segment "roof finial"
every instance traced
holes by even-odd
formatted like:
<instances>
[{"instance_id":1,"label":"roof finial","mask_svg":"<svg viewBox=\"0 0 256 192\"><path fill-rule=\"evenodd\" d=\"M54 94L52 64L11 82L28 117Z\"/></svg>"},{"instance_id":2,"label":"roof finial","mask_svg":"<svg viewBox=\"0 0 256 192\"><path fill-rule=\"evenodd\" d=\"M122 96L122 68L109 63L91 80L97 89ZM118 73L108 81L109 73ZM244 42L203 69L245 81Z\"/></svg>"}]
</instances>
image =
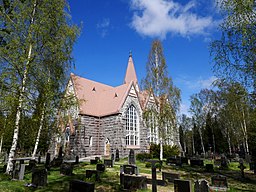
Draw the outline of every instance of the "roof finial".
<instances>
[{"instance_id":1,"label":"roof finial","mask_svg":"<svg viewBox=\"0 0 256 192\"><path fill-rule=\"evenodd\" d=\"M129 53L129 57L132 57L132 51L130 49Z\"/></svg>"}]
</instances>

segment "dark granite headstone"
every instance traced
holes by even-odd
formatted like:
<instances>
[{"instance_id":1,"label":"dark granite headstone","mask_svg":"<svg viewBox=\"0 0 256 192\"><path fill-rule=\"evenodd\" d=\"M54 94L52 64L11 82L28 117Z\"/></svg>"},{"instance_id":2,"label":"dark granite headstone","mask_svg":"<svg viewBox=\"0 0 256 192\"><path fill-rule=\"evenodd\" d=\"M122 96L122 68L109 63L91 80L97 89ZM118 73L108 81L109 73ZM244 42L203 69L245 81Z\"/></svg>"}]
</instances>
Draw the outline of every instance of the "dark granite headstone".
<instances>
[{"instance_id":1,"label":"dark granite headstone","mask_svg":"<svg viewBox=\"0 0 256 192\"><path fill-rule=\"evenodd\" d=\"M45 166L47 169L48 171L50 167L50 153L47 153L46 156Z\"/></svg>"},{"instance_id":2,"label":"dark granite headstone","mask_svg":"<svg viewBox=\"0 0 256 192\"><path fill-rule=\"evenodd\" d=\"M204 166L204 161L200 159L190 159L190 165L193 166Z\"/></svg>"},{"instance_id":3,"label":"dark granite headstone","mask_svg":"<svg viewBox=\"0 0 256 192\"><path fill-rule=\"evenodd\" d=\"M97 164L96 166L96 170L102 172L106 171L105 170L105 165L103 164Z\"/></svg>"},{"instance_id":4,"label":"dark granite headstone","mask_svg":"<svg viewBox=\"0 0 256 192\"><path fill-rule=\"evenodd\" d=\"M194 185L194 192L201 192L200 189L200 184L198 180L197 179Z\"/></svg>"},{"instance_id":5,"label":"dark granite headstone","mask_svg":"<svg viewBox=\"0 0 256 192\"><path fill-rule=\"evenodd\" d=\"M119 151L120 150L116 149L116 157L115 161L119 161L120 160L119 155Z\"/></svg>"},{"instance_id":6,"label":"dark granite headstone","mask_svg":"<svg viewBox=\"0 0 256 192\"><path fill-rule=\"evenodd\" d=\"M32 184L36 186L45 186L47 183L47 170L45 169L39 168L35 168L32 172Z\"/></svg>"},{"instance_id":7,"label":"dark granite headstone","mask_svg":"<svg viewBox=\"0 0 256 192\"><path fill-rule=\"evenodd\" d=\"M224 176L219 175L215 176L212 176L211 179L212 185L216 187L228 187L227 178Z\"/></svg>"},{"instance_id":8,"label":"dark granite headstone","mask_svg":"<svg viewBox=\"0 0 256 192\"><path fill-rule=\"evenodd\" d=\"M75 163L78 164L79 162L79 156L76 156Z\"/></svg>"},{"instance_id":9,"label":"dark granite headstone","mask_svg":"<svg viewBox=\"0 0 256 192\"><path fill-rule=\"evenodd\" d=\"M79 180L74 180L70 181L70 183L69 192L94 192L95 186L95 184L94 183L90 183Z\"/></svg>"},{"instance_id":10,"label":"dark granite headstone","mask_svg":"<svg viewBox=\"0 0 256 192\"><path fill-rule=\"evenodd\" d=\"M188 180L175 179L174 182L174 192L192 192L191 182Z\"/></svg>"},{"instance_id":11,"label":"dark granite headstone","mask_svg":"<svg viewBox=\"0 0 256 192\"><path fill-rule=\"evenodd\" d=\"M63 154L63 150L62 145L59 149L58 156L59 159L61 159Z\"/></svg>"},{"instance_id":12,"label":"dark granite headstone","mask_svg":"<svg viewBox=\"0 0 256 192\"><path fill-rule=\"evenodd\" d=\"M207 181L203 180L202 179L200 186L200 192L208 192L209 190L208 184Z\"/></svg>"},{"instance_id":13,"label":"dark granite headstone","mask_svg":"<svg viewBox=\"0 0 256 192\"><path fill-rule=\"evenodd\" d=\"M137 174L138 173L138 169L137 171L138 167L135 165L124 165L122 166L123 168L123 173L133 175L133 174Z\"/></svg>"},{"instance_id":14,"label":"dark granite headstone","mask_svg":"<svg viewBox=\"0 0 256 192\"><path fill-rule=\"evenodd\" d=\"M104 165L107 167L113 167L113 160L109 159L104 159Z\"/></svg>"},{"instance_id":15,"label":"dark granite headstone","mask_svg":"<svg viewBox=\"0 0 256 192\"><path fill-rule=\"evenodd\" d=\"M32 159L28 161L30 162L29 163L28 168L29 170L33 170L36 166L36 160Z\"/></svg>"},{"instance_id":16,"label":"dark granite headstone","mask_svg":"<svg viewBox=\"0 0 256 192\"><path fill-rule=\"evenodd\" d=\"M98 160L92 159L90 159L90 164L92 164L90 165L97 164Z\"/></svg>"},{"instance_id":17,"label":"dark granite headstone","mask_svg":"<svg viewBox=\"0 0 256 192\"><path fill-rule=\"evenodd\" d=\"M135 157L135 153L133 149L130 149L129 155L128 158L128 163L130 164L134 164L132 165L136 164Z\"/></svg>"},{"instance_id":18,"label":"dark granite headstone","mask_svg":"<svg viewBox=\"0 0 256 192\"><path fill-rule=\"evenodd\" d=\"M213 165L214 164L206 164L205 167L206 172L214 172Z\"/></svg>"},{"instance_id":19,"label":"dark granite headstone","mask_svg":"<svg viewBox=\"0 0 256 192\"><path fill-rule=\"evenodd\" d=\"M42 163L41 162L41 156L38 156L38 164Z\"/></svg>"},{"instance_id":20,"label":"dark granite headstone","mask_svg":"<svg viewBox=\"0 0 256 192\"><path fill-rule=\"evenodd\" d=\"M129 175L125 174L121 173L123 174L120 174L120 183L123 188L123 189L131 191L136 191L136 189L147 189L147 180L146 176Z\"/></svg>"},{"instance_id":21,"label":"dark granite headstone","mask_svg":"<svg viewBox=\"0 0 256 192\"><path fill-rule=\"evenodd\" d=\"M254 162L250 162L249 165L250 168L249 168L252 172L254 169L254 164L255 166Z\"/></svg>"},{"instance_id":22,"label":"dark granite headstone","mask_svg":"<svg viewBox=\"0 0 256 192\"><path fill-rule=\"evenodd\" d=\"M111 156L111 160L114 161L115 161L115 156L112 152Z\"/></svg>"},{"instance_id":23,"label":"dark granite headstone","mask_svg":"<svg viewBox=\"0 0 256 192\"><path fill-rule=\"evenodd\" d=\"M180 178L180 174L176 173L164 172L163 170L162 174L162 178L163 180L167 180L169 182L174 182L175 179L179 179Z\"/></svg>"},{"instance_id":24,"label":"dark granite headstone","mask_svg":"<svg viewBox=\"0 0 256 192\"><path fill-rule=\"evenodd\" d=\"M61 163L60 170L60 174L67 175L67 176L71 176L73 171L73 167L72 164L67 163L63 163L62 165Z\"/></svg>"},{"instance_id":25,"label":"dark granite headstone","mask_svg":"<svg viewBox=\"0 0 256 192\"><path fill-rule=\"evenodd\" d=\"M95 176L95 180L98 181L100 181L100 172L96 170L86 170L86 178L90 178L94 175Z\"/></svg>"}]
</instances>

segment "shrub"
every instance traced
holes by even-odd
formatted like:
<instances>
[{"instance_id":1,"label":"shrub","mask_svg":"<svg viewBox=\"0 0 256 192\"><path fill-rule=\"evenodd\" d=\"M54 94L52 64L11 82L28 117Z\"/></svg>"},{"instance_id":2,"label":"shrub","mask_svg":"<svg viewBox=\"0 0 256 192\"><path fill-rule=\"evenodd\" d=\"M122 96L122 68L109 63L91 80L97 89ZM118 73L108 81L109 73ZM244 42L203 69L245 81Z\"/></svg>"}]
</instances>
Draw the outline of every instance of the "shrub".
<instances>
[{"instance_id":1,"label":"shrub","mask_svg":"<svg viewBox=\"0 0 256 192\"><path fill-rule=\"evenodd\" d=\"M151 163L150 162L146 162L145 165L146 168L150 168L151 167Z\"/></svg>"},{"instance_id":2,"label":"shrub","mask_svg":"<svg viewBox=\"0 0 256 192\"><path fill-rule=\"evenodd\" d=\"M163 157L165 158L173 156L179 155L180 151L178 146L163 145ZM150 154L151 154L153 158L158 158L159 160L160 154L160 145L155 144L151 144L150 147Z\"/></svg>"},{"instance_id":3,"label":"shrub","mask_svg":"<svg viewBox=\"0 0 256 192\"><path fill-rule=\"evenodd\" d=\"M163 157L166 158L173 156L176 156L180 154L180 150L178 146L174 145L175 146L165 145L164 144L163 149L164 153L163 151Z\"/></svg>"},{"instance_id":4,"label":"shrub","mask_svg":"<svg viewBox=\"0 0 256 192\"><path fill-rule=\"evenodd\" d=\"M139 153L136 155L136 159L140 161L145 161L147 159L151 159L152 157L153 156L149 153Z\"/></svg>"}]
</instances>

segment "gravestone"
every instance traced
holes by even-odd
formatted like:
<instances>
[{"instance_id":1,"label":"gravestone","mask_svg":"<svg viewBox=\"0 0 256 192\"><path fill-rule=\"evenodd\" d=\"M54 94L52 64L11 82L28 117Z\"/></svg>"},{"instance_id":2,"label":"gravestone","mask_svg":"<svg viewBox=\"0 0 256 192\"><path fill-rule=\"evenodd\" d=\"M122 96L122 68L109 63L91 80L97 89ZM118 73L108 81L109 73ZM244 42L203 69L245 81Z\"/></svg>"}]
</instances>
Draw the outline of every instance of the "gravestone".
<instances>
[{"instance_id":1,"label":"gravestone","mask_svg":"<svg viewBox=\"0 0 256 192\"><path fill-rule=\"evenodd\" d=\"M124 189L130 191L136 191L138 189L147 189L147 180L146 176L134 175L129 175L121 173L120 176L120 184L123 188Z\"/></svg>"},{"instance_id":2,"label":"gravestone","mask_svg":"<svg viewBox=\"0 0 256 192\"><path fill-rule=\"evenodd\" d=\"M114 163L115 159L115 156L112 152L111 157L111 159Z\"/></svg>"},{"instance_id":3,"label":"gravestone","mask_svg":"<svg viewBox=\"0 0 256 192\"><path fill-rule=\"evenodd\" d=\"M205 167L206 172L214 172L213 165L214 164L206 164Z\"/></svg>"},{"instance_id":4,"label":"gravestone","mask_svg":"<svg viewBox=\"0 0 256 192\"><path fill-rule=\"evenodd\" d=\"M222 156L221 159L221 168L225 169L228 168L228 159L224 156Z\"/></svg>"},{"instance_id":5,"label":"gravestone","mask_svg":"<svg viewBox=\"0 0 256 192\"><path fill-rule=\"evenodd\" d=\"M38 164L41 164L41 156L38 156Z\"/></svg>"},{"instance_id":6,"label":"gravestone","mask_svg":"<svg viewBox=\"0 0 256 192\"><path fill-rule=\"evenodd\" d=\"M30 161L29 159L29 164L27 168L29 169L27 170L33 170L36 166L36 160L32 159Z\"/></svg>"},{"instance_id":7,"label":"gravestone","mask_svg":"<svg viewBox=\"0 0 256 192\"><path fill-rule=\"evenodd\" d=\"M180 174L176 173L164 172L163 170L162 174L162 178L163 180L167 180L169 182L174 182L175 179L179 179L180 178Z\"/></svg>"},{"instance_id":8,"label":"gravestone","mask_svg":"<svg viewBox=\"0 0 256 192\"><path fill-rule=\"evenodd\" d=\"M200 192L208 192L209 190L208 184L206 180L202 180L200 184Z\"/></svg>"},{"instance_id":9,"label":"gravestone","mask_svg":"<svg viewBox=\"0 0 256 192\"><path fill-rule=\"evenodd\" d=\"M219 159L215 159L214 161L214 165L218 167L222 166L221 165L221 159L217 158Z\"/></svg>"},{"instance_id":10,"label":"gravestone","mask_svg":"<svg viewBox=\"0 0 256 192\"><path fill-rule=\"evenodd\" d=\"M105 170L105 165L103 164L97 164L96 166L96 170L102 172L106 171Z\"/></svg>"},{"instance_id":11,"label":"gravestone","mask_svg":"<svg viewBox=\"0 0 256 192\"><path fill-rule=\"evenodd\" d=\"M138 175L138 167L135 165L123 165L122 168L123 173L133 175L134 174Z\"/></svg>"},{"instance_id":12,"label":"gravestone","mask_svg":"<svg viewBox=\"0 0 256 192\"><path fill-rule=\"evenodd\" d=\"M48 171L50 168L50 153L47 153L46 156L45 166L47 169Z\"/></svg>"},{"instance_id":13,"label":"gravestone","mask_svg":"<svg viewBox=\"0 0 256 192\"><path fill-rule=\"evenodd\" d=\"M212 185L216 187L226 187L226 188L228 187L227 178L224 176L219 175L215 176L212 176L211 179Z\"/></svg>"},{"instance_id":14,"label":"gravestone","mask_svg":"<svg viewBox=\"0 0 256 192\"><path fill-rule=\"evenodd\" d=\"M18 172L19 180L23 180L24 178L25 168L25 164L20 164L19 173Z\"/></svg>"},{"instance_id":15,"label":"gravestone","mask_svg":"<svg viewBox=\"0 0 256 192\"><path fill-rule=\"evenodd\" d=\"M86 170L86 178L90 178L94 175L95 176L95 180L98 181L100 181L100 172L96 170Z\"/></svg>"},{"instance_id":16,"label":"gravestone","mask_svg":"<svg viewBox=\"0 0 256 192\"><path fill-rule=\"evenodd\" d=\"M200 159L190 159L190 166L204 166L204 161Z\"/></svg>"},{"instance_id":17,"label":"gravestone","mask_svg":"<svg viewBox=\"0 0 256 192\"><path fill-rule=\"evenodd\" d=\"M62 159L63 152L62 145L59 149L58 156L59 159Z\"/></svg>"},{"instance_id":18,"label":"gravestone","mask_svg":"<svg viewBox=\"0 0 256 192\"><path fill-rule=\"evenodd\" d=\"M70 183L69 192L94 192L95 186L95 184L94 183L90 183L79 180L71 180Z\"/></svg>"},{"instance_id":19,"label":"gravestone","mask_svg":"<svg viewBox=\"0 0 256 192\"><path fill-rule=\"evenodd\" d=\"M75 163L75 164L79 164L79 156L76 156Z\"/></svg>"},{"instance_id":20,"label":"gravestone","mask_svg":"<svg viewBox=\"0 0 256 192\"><path fill-rule=\"evenodd\" d=\"M240 161L239 164L238 168L239 168L241 173L241 177L244 178L244 169L246 168L243 163L243 161Z\"/></svg>"},{"instance_id":21,"label":"gravestone","mask_svg":"<svg viewBox=\"0 0 256 192\"><path fill-rule=\"evenodd\" d=\"M95 157L95 159L97 162L98 163L101 161L100 158L101 157Z\"/></svg>"},{"instance_id":22,"label":"gravestone","mask_svg":"<svg viewBox=\"0 0 256 192\"><path fill-rule=\"evenodd\" d=\"M132 165L136 164L135 161L136 163L135 158L135 153L133 149L130 149L128 159L128 163L130 164L134 164Z\"/></svg>"},{"instance_id":23,"label":"gravestone","mask_svg":"<svg viewBox=\"0 0 256 192\"><path fill-rule=\"evenodd\" d=\"M66 175L67 176L71 176L73 171L73 167L72 164L67 163L63 163L62 165L61 163L60 170L60 174Z\"/></svg>"},{"instance_id":24,"label":"gravestone","mask_svg":"<svg viewBox=\"0 0 256 192\"><path fill-rule=\"evenodd\" d=\"M197 179L194 185L194 192L200 192L200 184L198 180Z\"/></svg>"},{"instance_id":25,"label":"gravestone","mask_svg":"<svg viewBox=\"0 0 256 192\"><path fill-rule=\"evenodd\" d=\"M159 162L158 160L148 160L146 161L151 163L152 180L152 192L157 192L157 178L156 167L156 163L160 163Z\"/></svg>"},{"instance_id":26,"label":"gravestone","mask_svg":"<svg viewBox=\"0 0 256 192\"><path fill-rule=\"evenodd\" d=\"M119 162L118 161L120 160L119 155L119 151L120 150L116 149L116 157L115 161Z\"/></svg>"},{"instance_id":27,"label":"gravestone","mask_svg":"<svg viewBox=\"0 0 256 192\"><path fill-rule=\"evenodd\" d=\"M104 165L107 167L113 167L113 160L109 159L104 159Z\"/></svg>"},{"instance_id":28,"label":"gravestone","mask_svg":"<svg viewBox=\"0 0 256 192\"><path fill-rule=\"evenodd\" d=\"M190 180L186 180L176 179L174 181L174 192L192 192L192 189Z\"/></svg>"},{"instance_id":29,"label":"gravestone","mask_svg":"<svg viewBox=\"0 0 256 192\"><path fill-rule=\"evenodd\" d=\"M43 169L41 168L35 168L32 172L32 184L36 186L43 186L47 185L47 171L44 167Z\"/></svg>"},{"instance_id":30,"label":"gravestone","mask_svg":"<svg viewBox=\"0 0 256 192\"><path fill-rule=\"evenodd\" d=\"M94 159L90 159L90 163L91 165L99 163L98 162L98 160Z\"/></svg>"}]
</instances>

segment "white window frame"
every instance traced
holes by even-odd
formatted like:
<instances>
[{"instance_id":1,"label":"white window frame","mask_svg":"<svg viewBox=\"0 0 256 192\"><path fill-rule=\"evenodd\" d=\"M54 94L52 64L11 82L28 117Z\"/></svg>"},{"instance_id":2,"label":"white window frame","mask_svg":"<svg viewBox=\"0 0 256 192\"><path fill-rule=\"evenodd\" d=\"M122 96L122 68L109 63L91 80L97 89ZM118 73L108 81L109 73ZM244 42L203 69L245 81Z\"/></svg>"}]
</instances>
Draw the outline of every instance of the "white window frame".
<instances>
[{"instance_id":1,"label":"white window frame","mask_svg":"<svg viewBox=\"0 0 256 192\"><path fill-rule=\"evenodd\" d=\"M125 142L127 146L138 146L140 145L139 128L139 118L138 113L134 105L130 105L128 109L126 110L125 117L125 125L126 131Z\"/></svg>"},{"instance_id":2,"label":"white window frame","mask_svg":"<svg viewBox=\"0 0 256 192\"><path fill-rule=\"evenodd\" d=\"M152 114L151 113L149 120L149 134L148 139L150 143L158 144L159 143L159 139L158 130L157 122L154 115Z\"/></svg>"}]
</instances>

